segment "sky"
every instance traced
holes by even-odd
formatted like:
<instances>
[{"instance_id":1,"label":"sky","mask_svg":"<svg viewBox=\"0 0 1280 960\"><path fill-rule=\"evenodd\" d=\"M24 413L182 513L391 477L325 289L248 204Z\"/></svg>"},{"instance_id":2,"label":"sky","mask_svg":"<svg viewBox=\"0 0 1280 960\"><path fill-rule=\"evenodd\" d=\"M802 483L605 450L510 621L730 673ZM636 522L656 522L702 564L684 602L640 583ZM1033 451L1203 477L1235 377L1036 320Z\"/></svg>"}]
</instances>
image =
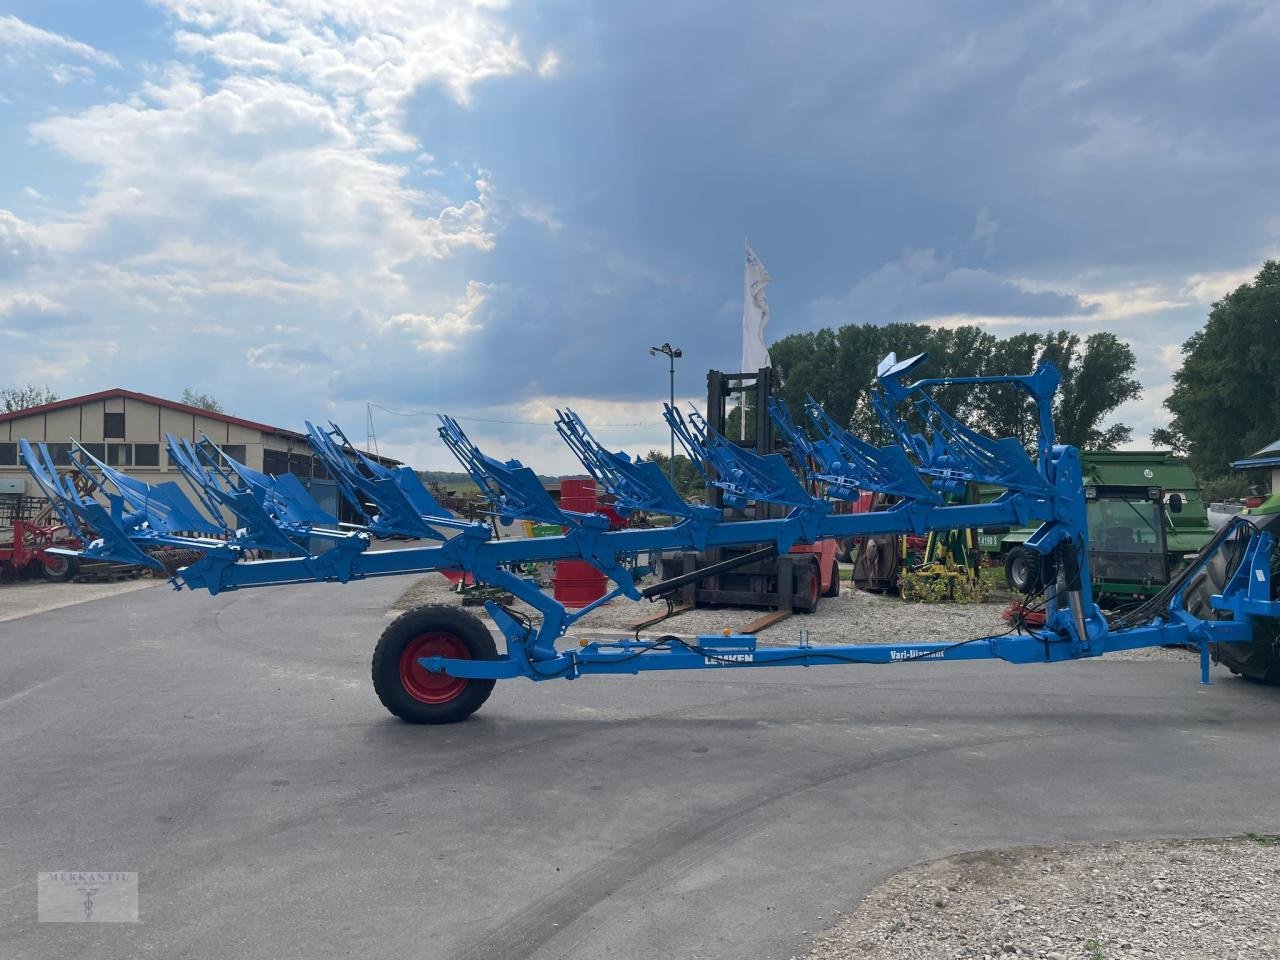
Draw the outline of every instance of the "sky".
<instances>
[{"instance_id":1,"label":"sky","mask_svg":"<svg viewBox=\"0 0 1280 960\"><path fill-rule=\"evenodd\" d=\"M464 3L392 0L0 0L0 386L32 382L68 396L116 386L175 398L187 387L216 396L231 413L287 427L332 418L363 440L371 411L379 449L427 469L455 466L435 435L434 410L454 413L485 452L555 474L575 465L549 425L557 406L573 406L608 446L642 452L667 445L659 409L668 389L666 360L647 351L666 340L681 348L676 393L689 401L705 395L705 370L738 367L745 237L772 274L770 338L850 322L977 323L1000 335L1025 330L1115 331L1135 348L1144 395L1117 412L1142 446L1159 425L1182 342L1204 322L1210 305L1280 252L1279 5L1270 2L834 3Z\"/></svg>"}]
</instances>

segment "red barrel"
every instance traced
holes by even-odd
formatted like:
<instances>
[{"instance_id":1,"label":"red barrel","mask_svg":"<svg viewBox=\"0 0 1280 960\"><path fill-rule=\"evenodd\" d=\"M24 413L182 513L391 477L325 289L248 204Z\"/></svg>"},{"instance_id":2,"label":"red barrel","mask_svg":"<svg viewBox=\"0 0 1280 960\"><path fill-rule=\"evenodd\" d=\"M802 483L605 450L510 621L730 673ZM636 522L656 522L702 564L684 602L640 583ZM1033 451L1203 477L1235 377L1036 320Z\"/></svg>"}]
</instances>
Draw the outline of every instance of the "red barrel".
<instances>
[{"instance_id":1,"label":"red barrel","mask_svg":"<svg viewBox=\"0 0 1280 960\"><path fill-rule=\"evenodd\" d=\"M568 608L579 608L587 605L603 596L606 592L607 578L590 564L579 560L557 560L553 581L555 599Z\"/></svg>"},{"instance_id":2,"label":"red barrel","mask_svg":"<svg viewBox=\"0 0 1280 960\"><path fill-rule=\"evenodd\" d=\"M607 577L590 564L580 560L559 560L556 565L553 581L555 599L568 608L581 608L602 597L607 590ZM597 507L595 481L590 478L568 478L561 481L560 505L563 510L581 513L593 513Z\"/></svg>"},{"instance_id":3,"label":"red barrel","mask_svg":"<svg viewBox=\"0 0 1280 960\"><path fill-rule=\"evenodd\" d=\"M562 509L574 512L593 513L597 505L595 479L589 478L566 478L561 481L561 490L560 505Z\"/></svg>"}]
</instances>

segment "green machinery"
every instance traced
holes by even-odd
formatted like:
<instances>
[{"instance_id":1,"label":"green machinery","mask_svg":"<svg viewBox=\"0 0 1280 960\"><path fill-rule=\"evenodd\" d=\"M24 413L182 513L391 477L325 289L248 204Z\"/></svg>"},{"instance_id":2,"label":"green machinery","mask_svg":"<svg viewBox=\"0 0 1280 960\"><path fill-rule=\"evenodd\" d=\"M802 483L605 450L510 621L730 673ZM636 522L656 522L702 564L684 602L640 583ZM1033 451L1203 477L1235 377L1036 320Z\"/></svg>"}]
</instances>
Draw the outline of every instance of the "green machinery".
<instances>
[{"instance_id":1,"label":"green machinery","mask_svg":"<svg viewBox=\"0 0 1280 960\"><path fill-rule=\"evenodd\" d=\"M1094 595L1115 602L1156 595L1188 557L1197 553L1213 536L1195 476L1184 459L1168 451L1099 451L1081 453L1087 504ZM1036 531L1032 528L1006 529L984 528L979 534L979 548L987 555L1002 558L1010 587L1023 593L1050 578L1054 573L1041 559L1022 545Z\"/></svg>"}]
</instances>

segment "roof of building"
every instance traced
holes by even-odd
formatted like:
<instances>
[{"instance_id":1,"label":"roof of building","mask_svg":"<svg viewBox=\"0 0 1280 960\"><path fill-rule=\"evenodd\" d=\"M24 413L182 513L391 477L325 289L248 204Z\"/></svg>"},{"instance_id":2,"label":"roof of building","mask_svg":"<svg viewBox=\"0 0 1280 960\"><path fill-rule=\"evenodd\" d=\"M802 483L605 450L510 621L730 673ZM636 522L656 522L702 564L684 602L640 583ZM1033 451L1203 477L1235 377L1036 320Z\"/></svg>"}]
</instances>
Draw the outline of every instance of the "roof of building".
<instances>
[{"instance_id":1,"label":"roof of building","mask_svg":"<svg viewBox=\"0 0 1280 960\"><path fill-rule=\"evenodd\" d=\"M1248 457L1238 461L1232 462L1231 466L1235 469L1246 469L1262 467L1280 467L1280 438L1272 443L1255 452Z\"/></svg>"},{"instance_id":2,"label":"roof of building","mask_svg":"<svg viewBox=\"0 0 1280 960\"><path fill-rule=\"evenodd\" d=\"M250 420L152 395L117 387L85 395L67 398L36 406L8 412L0 412L0 423L107 399L124 398L155 404L164 408L242 427L311 442L307 433ZM385 465L400 465L401 460L365 450L360 452Z\"/></svg>"},{"instance_id":3,"label":"roof of building","mask_svg":"<svg viewBox=\"0 0 1280 960\"><path fill-rule=\"evenodd\" d=\"M270 425L147 394L120 388L113 388L90 394L67 398L36 406L0 414L0 422L41 414L106 399L126 398L154 404L169 409L264 432L303 436L299 432Z\"/></svg>"}]
</instances>

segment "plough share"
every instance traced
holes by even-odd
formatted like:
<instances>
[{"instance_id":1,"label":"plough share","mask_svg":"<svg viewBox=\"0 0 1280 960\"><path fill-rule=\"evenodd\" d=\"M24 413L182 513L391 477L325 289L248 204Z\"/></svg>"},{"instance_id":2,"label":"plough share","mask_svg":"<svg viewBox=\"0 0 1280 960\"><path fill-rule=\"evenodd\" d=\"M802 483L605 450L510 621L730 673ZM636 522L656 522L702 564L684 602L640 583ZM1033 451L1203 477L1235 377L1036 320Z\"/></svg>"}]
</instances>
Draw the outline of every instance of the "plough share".
<instances>
[{"instance_id":1,"label":"plough share","mask_svg":"<svg viewBox=\"0 0 1280 960\"><path fill-rule=\"evenodd\" d=\"M1084 490L1078 451L1055 442L1051 409L1060 374L1044 361L1031 374L910 380L927 356L898 361L892 353L879 366L871 404L893 444L881 447L852 435L810 399L802 427L775 401L769 413L807 475L800 479L781 454L757 455L717 433L695 412L664 407L664 417L685 450L732 508L754 503L786 507L781 517L725 522L722 510L683 501L656 463L604 449L572 410L559 411L554 427L593 478L615 499L618 512L668 515L671 526L612 530L605 516L561 510L528 466L483 455L451 417L441 417L440 436L490 501L497 521L529 520L563 526L562 536L495 540L490 522L461 520L442 507L409 467L392 468L356 450L338 427L306 424L313 451L362 519L359 525L341 524L319 506L295 476L263 474L231 459L211 442L168 437L169 458L191 485L199 507L173 481L152 485L122 474L73 443L72 466L88 484L60 476L46 447L20 442L22 460L70 530L88 543L82 556L161 567L146 551L159 547L197 548L204 556L173 576L173 587L221 591L313 581L334 582L443 570L467 572L478 582L505 589L537 611L534 618L491 600L485 608L507 642L501 654L484 623L455 607L427 606L408 612L386 629L374 652L373 677L378 696L392 713L412 723L444 723L465 719L487 699L497 680L522 677L536 681L649 671L996 659L1014 663L1056 662L1152 645L1189 644L1201 650L1202 681L1207 683L1212 644L1254 643L1258 620L1280 616L1273 584L1276 548L1265 518L1236 518L1158 597L1109 622L1091 597ZM758 646L754 636L737 634L585 641L570 648L556 647L572 624L613 598L655 599L679 587L675 581L640 587L648 568L635 566L639 554L755 544L746 561L818 540L1026 524L1040 525L1027 544L1055 574L1043 593L1044 627L942 643ZM972 430L935 403L936 388L960 385L1011 385L1029 394L1039 412L1035 456L1013 438L994 439ZM564 559L586 560L614 582L612 591L573 614L519 572L524 564ZM856 499L861 490L890 494L897 502L884 512L835 513L835 501ZM945 495L974 482L999 486L1004 492L987 504L948 505ZM430 541L398 549L373 549L380 538Z\"/></svg>"}]
</instances>

